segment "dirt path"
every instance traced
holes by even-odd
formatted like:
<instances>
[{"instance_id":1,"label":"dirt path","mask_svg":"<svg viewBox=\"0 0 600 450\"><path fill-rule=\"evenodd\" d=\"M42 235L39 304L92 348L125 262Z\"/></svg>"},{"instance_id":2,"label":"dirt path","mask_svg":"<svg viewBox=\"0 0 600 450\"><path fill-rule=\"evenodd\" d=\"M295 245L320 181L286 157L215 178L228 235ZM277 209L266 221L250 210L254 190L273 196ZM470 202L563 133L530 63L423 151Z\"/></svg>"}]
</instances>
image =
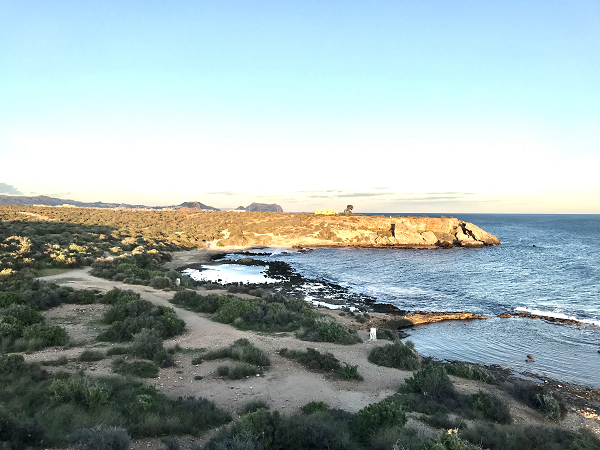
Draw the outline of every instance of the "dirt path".
<instances>
[{"instance_id":1,"label":"dirt path","mask_svg":"<svg viewBox=\"0 0 600 450\"><path fill-rule=\"evenodd\" d=\"M245 337L268 354L272 362L271 368L261 377L235 381L223 380L215 375L215 370L223 361L206 362L197 366L191 364L192 355L181 354L176 368L161 369L160 378L148 381L176 396L194 395L207 397L214 400L219 405L235 412L247 401L258 398L265 400L273 409L294 412L309 401L323 401L332 407L353 411L357 411L367 405L380 400L394 393L406 378L413 373L373 365L367 361L368 354L375 342L369 342L348 346L325 343L312 343L298 340L289 333L274 335L242 331L230 326L214 322L203 316L174 306L178 316L186 322L188 332L165 343L169 345L178 344L185 348L213 348L229 344L238 339ZM361 382L336 380L307 371L301 366L278 355L277 350L284 347L297 350L304 350L308 347L316 348L320 351L329 351L342 361L359 367L359 371L365 380ZM65 273L46 277L42 279L78 289L96 289L105 292L114 288L133 290L145 299L159 305L174 307L169 302L174 292L157 290L145 286L131 285L90 276L89 269L78 269ZM195 375L203 376L203 380L194 380ZM214 291L198 292L203 294L216 293ZM362 333L362 338L367 339L366 333Z\"/></svg>"},{"instance_id":2,"label":"dirt path","mask_svg":"<svg viewBox=\"0 0 600 450\"><path fill-rule=\"evenodd\" d=\"M245 337L268 354L273 365L261 376L236 381L224 380L216 375L217 366L224 364L223 360L205 362L199 365L192 365L193 352L188 351L177 354L177 367L161 369L159 378L145 381L172 396L199 396L208 398L235 414L239 414L243 405L251 400L261 399L267 402L272 409L287 413L297 412L300 407L311 401L323 401L331 407L355 412L368 405L392 395L412 373L374 365L368 361L368 354L373 346L384 345L386 341L368 341L368 332L358 331L364 343L348 346L326 343L314 343L297 340L291 333L265 334L238 330L231 326L214 322L204 316L176 307L169 303L174 293L144 286L124 284L91 276L88 269L79 269L60 274L49 276L42 279L78 289L96 289L105 292L115 288L137 292L143 298L156 304L174 308L178 316L186 322L188 332L166 342L167 346L178 344L185 349L215 348ZM365 378L363 382L339 380L305 370L302 366L278 355L277 350L285 347L296 350L304 350L308 347L315 348L322 352L332 352L340 361L358 366L359 373ZM540 414L515 402L503 393L496 391L510 404L515 421L531 424L554 425L551 421ZM561 426L575 430L583 426L600 432L600 420L596 418L587 418L581 412L568 414ZM484 383L452 377L458 391L465 393L494 389ZM31 355L28 359L58 358L62 352L71 359L84 349L53 349ZM175 268L199 258L208 258L206 250L183 252L172 263ZM92 367L90 374L110 374L109 361L105 360ZM73 309L74 305L62 305L65 311ZM200 294L206 295L220 291L199 291ZM61 315L59 310L52 315Z\"/></svg>"}]
</instances>

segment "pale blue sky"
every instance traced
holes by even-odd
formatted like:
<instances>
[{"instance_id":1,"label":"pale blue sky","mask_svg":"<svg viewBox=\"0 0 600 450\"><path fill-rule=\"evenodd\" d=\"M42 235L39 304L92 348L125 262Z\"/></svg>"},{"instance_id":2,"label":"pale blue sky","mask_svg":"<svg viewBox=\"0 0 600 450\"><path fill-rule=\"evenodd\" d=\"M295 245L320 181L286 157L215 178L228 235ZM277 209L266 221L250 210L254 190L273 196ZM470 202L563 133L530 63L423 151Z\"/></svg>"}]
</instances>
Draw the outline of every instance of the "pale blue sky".
<instances>
[{"instance_id":1,"label":"pale blue sky","mask_svg":"<svg viewBox=\"0 0 600 450\"><path fill-rule=\"evenodd\" d=\"M216 207L246 205L252 201L279 202L287 212L324 207L339 209L352 202L358 211L465 212L600 212L600 5L599 1L411 2L304 1L300 2L16 1L0 0L0 191L63 196L79 200L171 204L195 199Z\"/></svg>"}]
</instances>

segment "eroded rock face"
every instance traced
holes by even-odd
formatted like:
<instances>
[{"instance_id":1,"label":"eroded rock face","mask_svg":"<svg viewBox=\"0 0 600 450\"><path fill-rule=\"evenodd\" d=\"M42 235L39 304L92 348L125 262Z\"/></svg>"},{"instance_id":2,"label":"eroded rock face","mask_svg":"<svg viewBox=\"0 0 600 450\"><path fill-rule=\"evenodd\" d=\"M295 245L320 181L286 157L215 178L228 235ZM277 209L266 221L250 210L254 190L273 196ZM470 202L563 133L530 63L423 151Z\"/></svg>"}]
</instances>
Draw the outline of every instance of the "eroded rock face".
<instances>
[{"instance_id":1,"label":"eroded rock face","mask_svg":"<svg viewBox=\"0 0 600 450\"><path fill-rule=\"evenodd\" d=\"M500 240L495 236L483 230L477 226L471 223L467 222L460 221L459 224L462 229L463 233L469 235L473 240L481 242L484 245L500 245Z\"/></svg>"}]
</instances>

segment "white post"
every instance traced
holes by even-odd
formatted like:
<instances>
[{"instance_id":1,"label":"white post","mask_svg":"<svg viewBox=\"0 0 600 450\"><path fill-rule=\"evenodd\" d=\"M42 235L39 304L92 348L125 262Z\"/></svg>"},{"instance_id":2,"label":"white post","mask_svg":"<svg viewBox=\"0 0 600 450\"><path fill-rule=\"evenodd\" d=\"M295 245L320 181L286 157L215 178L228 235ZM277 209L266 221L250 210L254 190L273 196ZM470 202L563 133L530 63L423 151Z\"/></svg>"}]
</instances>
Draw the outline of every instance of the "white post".
<instances>
[{"instance_id":1,"label":"white post","mask_svg":"<svg viewBox=\"0 0 600 450\"><path fill-rule=\"evenodd\" d=\"M175 282L176 286L179 286L180 284L180 278L176 278Z\"/></svg>"},{"instance_id":2,"label":"white post","mask_svg":"<svg viewBox=\"0 0 600 450\"><path fill-rule=\"evenodd\" d=\"M369 340L372 341L370 340L374 341L377 340L376 328L370 328L370 335Z\"/></svg>"}]
</instances>

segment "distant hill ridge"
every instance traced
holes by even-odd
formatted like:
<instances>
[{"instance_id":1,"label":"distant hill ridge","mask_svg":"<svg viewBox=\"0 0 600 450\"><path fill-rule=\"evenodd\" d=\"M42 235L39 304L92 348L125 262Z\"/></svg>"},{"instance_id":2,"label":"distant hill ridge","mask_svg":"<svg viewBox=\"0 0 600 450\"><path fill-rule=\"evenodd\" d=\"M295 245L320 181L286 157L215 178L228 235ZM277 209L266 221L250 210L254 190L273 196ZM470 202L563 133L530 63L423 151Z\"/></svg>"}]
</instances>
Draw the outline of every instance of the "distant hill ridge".
<instances>
[{"instance_id":1,"label":"distant hill ridge","mask_svg":"<svg viewBox=\"0 0 600 450\"><path fill-rule=\"evenodd\" d=\"M153 209L157 210L164 209L172 209L186 211L220 211L220 209L212 206L206 205L198 201L184 202L179 205L167 206L158 206L154 207L142 205L135 205L123 203L87 202L82 202L69 199L64 199L42 195L38 196L24 196L0 195L0 205L8 205L29 206L38 205L53 206L70 205L78 207L87 207L111 209L116 208L139 209ZM273 212L283 212L282 206L275 204L252 203L250 206L238 208L248 211Z\"/></svg>"}]
</instances>

